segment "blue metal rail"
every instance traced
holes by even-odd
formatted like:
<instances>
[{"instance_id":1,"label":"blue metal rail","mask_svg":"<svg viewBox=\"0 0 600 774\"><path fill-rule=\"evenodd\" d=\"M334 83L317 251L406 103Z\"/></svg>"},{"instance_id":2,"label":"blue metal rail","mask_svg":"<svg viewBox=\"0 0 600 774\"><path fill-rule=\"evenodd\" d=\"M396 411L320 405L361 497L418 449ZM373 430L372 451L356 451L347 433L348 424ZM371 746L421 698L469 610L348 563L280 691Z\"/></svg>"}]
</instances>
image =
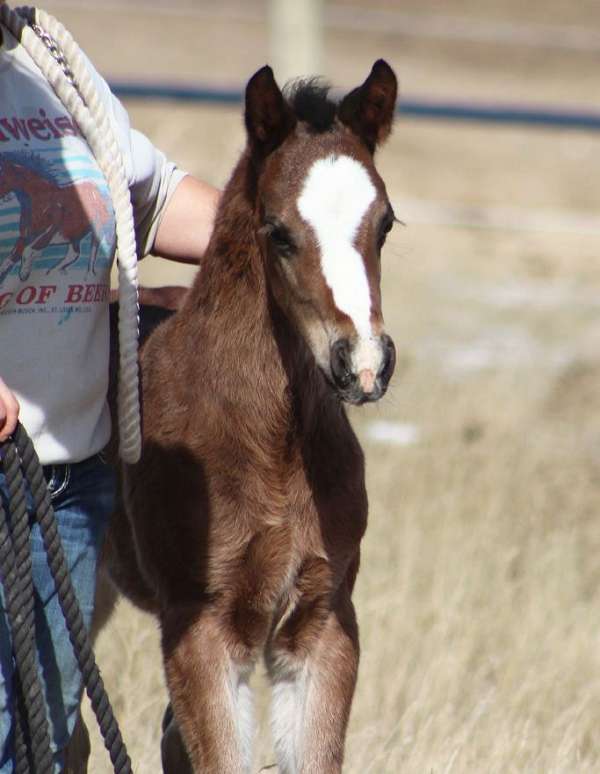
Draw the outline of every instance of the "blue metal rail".
<instances>
[{"instance_id":1,"label":"blue metal rail","mask_svg":"<svg viewBox=\"0 0 600 774\"><path fill-rule=\"evenodd\" d=\"M398 111L401 115L438 120L467 121L512 125L521 125L560 129L572 129L594 131L600 130L600 111L567 109L551 106L539 106L512 104L431 100L427 99L404 99L399 102ZM112 91L119 97L129 99L166 99L179 101L230 104L238 104L243 100L243 94L241 90L179 84L168 84L120 81L111 82Z\"/></svg>"}]
</instances>

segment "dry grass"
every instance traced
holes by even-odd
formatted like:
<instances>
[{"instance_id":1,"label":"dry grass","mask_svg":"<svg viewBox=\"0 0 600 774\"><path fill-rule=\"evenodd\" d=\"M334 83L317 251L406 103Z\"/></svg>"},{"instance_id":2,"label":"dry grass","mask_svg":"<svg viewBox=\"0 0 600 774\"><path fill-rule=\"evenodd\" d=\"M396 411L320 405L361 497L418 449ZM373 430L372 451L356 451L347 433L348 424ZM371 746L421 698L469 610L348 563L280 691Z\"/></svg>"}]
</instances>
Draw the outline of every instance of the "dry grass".
<instances>
[{"instance_id":1,"label":"dry grass","mask_svg":"<svg viewBox=\"0 0 600 774\"><path fill-rule=\"evenodd\" d=\"M399 128L379 160L399 218L410 201L434 202L443 215L445 204L516 208L513 227L503 230L424 223L397 230L384 258L385 310L401 358L393 390L382 406L352 414L367 453L370 520L356 596L362 635L361 673L348 738L346 770L352 774L451 772L594 772L600 770L600 524L597 517L600 475L599 232L568 231L558 216L539 232L518 231L519 214L539 210L595 212L600 196L600 139L592 135L405 122ZM542 52L524 76L521 67L531 52L513 57L507 48L438 47L365 36L350 50L343 36L331 37L337 82L353 82L356 68L381 53L397 61L408 89L457 95L459 84L470 94L591 98L589 56ZM159 726L165 699L156 625L124 604L99 642L98 656L138 773L159 772ZM168 105L131 106L132 120L187 169L222 184L243 142L238 110ZM264 60L253 27L216 71L227 77L235 64L244 75ZM530 21L582 24L573 4L555 0L523 6L523 17ZM444 11L516 19L523 4L457 2L444 4ZM404 445L373 440L373 422L414 425L414 442ZM156 58L166 70L191 75L204 50L201 44L178 48L175 60ZM88 49L109 73L136 65L131 56L115 68L90 37ZM257 740L257 766L273 761L264 722ZM173 278L149 261L145 279L159 283ZM97 742L92 769L99 774L110 770ZM264 721L265 687L259 676L260 717ZM75 23L84 26L81 15L71 10Z\"/></svg>"},{"instance_id":2,"label":"dry grass","mask_svg":"<svg viewBox=\"0 0 600 774\"><path fill-rule=\"evenodd\" d=\"M596 235L527 234L411 225L397 232L385 256L386 310L389 324L400 350L400 364L393 391L382 406L353 414L367 453L371 513L356 597L362 635L362 664L348 741L347 772L578 772L599 770L600 634L596 617L600 606L600 528L597 517L600 464L600 361L597 350L600 273L593 260L600 240ZM154 624L124 606L100 642L99 655L139 772L158 772L158 727L165 700ZM406 148L421 142L424 175L433 175L425 160L443 138L458 154L462 131L464 165L481 153L480 143L494 141L502 158L516 139L508 133L425 128L416 123L399 130L381 162L382 169L405 163ZM383 421L416 425L420 439L405 447L369 439L372 424ZM544 187L536 175L544 175L555 196L547 205L569 208L551 170L555 137L528 134L538 153L545 143L548 165L537 165L533 189ZM265 723L258 742L260 764L272 761ZM530 173L515 169L513 184L524 199ZM399 215L407 187L392 183L391 190ZM226 128L231 116L222 113L220 119ZM93 771L105 771L99 757Z\"/></svg>"}]
</instances>

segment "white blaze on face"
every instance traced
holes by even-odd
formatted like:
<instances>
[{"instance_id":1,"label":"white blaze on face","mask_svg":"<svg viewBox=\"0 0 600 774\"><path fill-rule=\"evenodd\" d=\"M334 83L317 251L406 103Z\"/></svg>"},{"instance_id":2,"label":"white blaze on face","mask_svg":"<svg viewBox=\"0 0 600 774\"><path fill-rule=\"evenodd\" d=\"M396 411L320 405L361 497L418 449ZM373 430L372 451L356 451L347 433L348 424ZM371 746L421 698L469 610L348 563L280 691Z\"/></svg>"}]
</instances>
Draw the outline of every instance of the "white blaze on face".
<instances>
[{"instance_id":1,"label":"white blaze on face","mask_svg":"<svg viewBox=\"0 0 600 774\"><path fill-rule=\"evenodd\" d=\"M376 190L365 167L358 161L348 156L332 156L315 162L310 169L297 202L297 206L301 216L314 230L320 247L322 269L325 280L332 292L335 306L352 320L360 339L371 340L371 302L369 285L362 257L354 245L356 234L369 207L376 198Z\"/></svg>"}]
</instances>

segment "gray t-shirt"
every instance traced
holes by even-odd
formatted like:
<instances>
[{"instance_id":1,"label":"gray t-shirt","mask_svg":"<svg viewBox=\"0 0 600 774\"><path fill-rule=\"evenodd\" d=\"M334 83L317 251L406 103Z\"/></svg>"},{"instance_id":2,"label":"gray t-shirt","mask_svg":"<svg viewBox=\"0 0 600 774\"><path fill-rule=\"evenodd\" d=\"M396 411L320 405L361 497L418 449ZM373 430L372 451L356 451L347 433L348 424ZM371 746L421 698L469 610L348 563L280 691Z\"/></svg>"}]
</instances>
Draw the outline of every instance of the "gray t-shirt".
<instances>
[{"instance_id":1,"label":"gray t-shirt","mask_svg":"<svg viewBox=\"0 0 600 774\"><path fill-rule=\"evenodd\" d=\"M24 49L4 27L0 49L0 375L17 396L21 406L20 419L31 436L43 464L81 461L101 449L110 437L110 420L106 400L108 377L108 300L111 266L115 252L114 214L105 180L80 131ZM94 72L98 90L111 118L123 152L133 204L139 257L151 251L160 219L167 202L184 175L140 133L130 128L128 115L102 78Z\"/></svg>"}]
</instances>

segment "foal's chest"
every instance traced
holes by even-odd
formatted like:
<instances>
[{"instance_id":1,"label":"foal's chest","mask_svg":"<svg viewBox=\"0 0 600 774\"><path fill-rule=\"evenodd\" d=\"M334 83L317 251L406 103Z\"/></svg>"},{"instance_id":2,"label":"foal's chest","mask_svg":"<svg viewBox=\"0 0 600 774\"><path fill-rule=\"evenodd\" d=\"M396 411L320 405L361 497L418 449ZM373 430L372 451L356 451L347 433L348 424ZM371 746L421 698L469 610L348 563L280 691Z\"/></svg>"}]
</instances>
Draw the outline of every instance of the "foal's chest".
<instances>
[{"instance_id":1,"label":"foal's chest","mask_svg":"<svg viewBox=\"0 0 600 774\"><path fill-rule=\"evenodd\" d=\"M358 477L352 480L329 480L325 488L323 479L315 489L302 468L289 478L285 496L279 498L279 508L275 510L272 503L264 511L269 515L249 538L241 558L240 589L250 605L277 619L285 617L290 610L301 604L310 604L318 598L328 598L343 580L350 564L355 560L366 525L367 504L361 467Z\"/></svg>"},{"instance_id":2,"label":"foal's chest","mask_svg":"<svg viewBox=\"0 0 600 774\"><path fill-rule=\"evenodd\" d=\"M233 606L234 626L243 641L254 647L263 644L269 635L296 618L300 610L326 608L349 571L357 563L359 544L366 528L367 506L362 452L348 424L342 424L338 432L323 434L308 447L293 444L279 459L263 458L263 465L246 466L247 480L240 480L236 489L244 496L236 501L236 509L244 524L243 537L238 530L235 541L231 537L234 524L230 524L226 535L215 536L215 545L225 540L233 550L227 562L215 562L215 571L220 577L216 587L232 589L233 595L225 594ZM226 567L227 578L220 575Z\"/></svg>"}]
</instances>

